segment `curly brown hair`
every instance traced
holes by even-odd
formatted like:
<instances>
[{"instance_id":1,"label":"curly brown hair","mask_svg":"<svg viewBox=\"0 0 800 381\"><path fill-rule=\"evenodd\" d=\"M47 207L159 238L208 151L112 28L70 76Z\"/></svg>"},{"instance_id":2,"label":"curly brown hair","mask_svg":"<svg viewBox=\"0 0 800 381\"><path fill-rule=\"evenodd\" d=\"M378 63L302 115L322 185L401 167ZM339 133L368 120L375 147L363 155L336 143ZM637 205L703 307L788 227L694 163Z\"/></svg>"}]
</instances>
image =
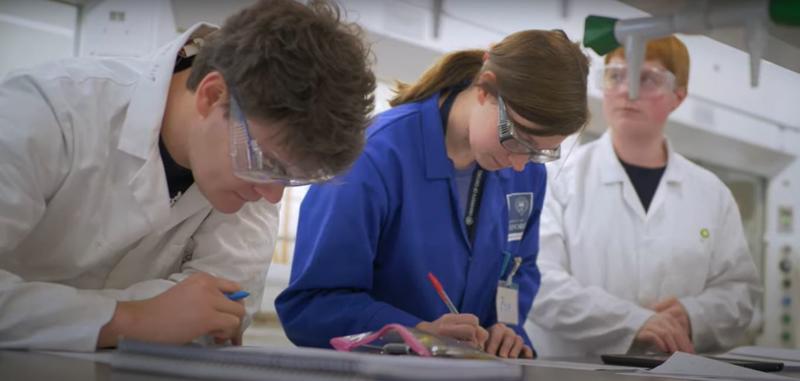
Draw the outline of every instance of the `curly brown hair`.
<instances>
[{"instance_id":1,"label":"curly brown hair","mask_svg":"<svg viewBox=\"0 0 800 381\"><path fill-rule=\"evenodd\" d=\"M329 173L338 173L348 168L356 159L363 149L368 118L374 106L375 77L370 68L372 56L362 37L362 31L355 24L342 22L340 8L326 1L311 1L307 6L292 0L262 0L227 19L221 29L209 36L194 61L186 86L194 92L202 79L212 71L220 72L229 86L235 86L238 101L246 117L261 122L276 122L286 127L277 134L278 144L292 157L293 164L309 171L323 170Z\"/></svg>"}]
</instances>

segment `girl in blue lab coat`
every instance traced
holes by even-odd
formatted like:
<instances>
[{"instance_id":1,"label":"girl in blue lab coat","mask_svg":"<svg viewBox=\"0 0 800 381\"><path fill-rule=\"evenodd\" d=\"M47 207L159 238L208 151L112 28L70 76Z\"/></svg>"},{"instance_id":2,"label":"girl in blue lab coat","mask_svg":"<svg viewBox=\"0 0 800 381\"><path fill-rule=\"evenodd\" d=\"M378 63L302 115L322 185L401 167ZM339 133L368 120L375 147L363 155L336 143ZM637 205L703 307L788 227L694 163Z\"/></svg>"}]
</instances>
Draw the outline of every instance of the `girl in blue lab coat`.
<instances>
[{"instance_id":1,"label":"girl in blue lab coat","mask_svg":"<svg viewBox=\"0 0 800 381\"><path fill-rule=\"evenodd\" d=\"M536 264L539 222L546 182L545 162L557 159L562 139L587 123L587 57L563 32L530 30L512 34L488 50L459 51L445 56L413 85L400 85L388 111L379 115L368 131L366 148L349 173L328 184L311 187L301 207L290 286L276 299L276 308L288 337L299 346L329 347L330 338L378 329L391 322L462 340L501 357L533 357L531 343L522 328L541 280ZM450 313L429 281L428 272L437 276L459 313ZM500 286L500 279L512 279L512 287ZM506 303L495 303L499 294Z\"/></svg>"}]
</instances>

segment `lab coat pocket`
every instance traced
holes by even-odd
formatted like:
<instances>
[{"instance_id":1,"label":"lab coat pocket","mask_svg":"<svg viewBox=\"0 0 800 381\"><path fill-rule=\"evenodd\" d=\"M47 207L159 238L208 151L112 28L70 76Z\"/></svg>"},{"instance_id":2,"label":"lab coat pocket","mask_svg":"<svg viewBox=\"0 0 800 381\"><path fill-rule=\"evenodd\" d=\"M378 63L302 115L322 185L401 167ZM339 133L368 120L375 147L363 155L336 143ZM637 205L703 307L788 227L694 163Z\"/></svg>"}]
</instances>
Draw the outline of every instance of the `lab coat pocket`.
<instances>
[{"instance_id":1,"label":"lab coat pocket","mask_svg":"<svg viewBox=\"0 0 800 381\"><path fill-rule=\"evenodd\" d=\"M708 236L706 228L700 228L693 234L685 234L683 239L676 235L672 253L667 253L669 258L666 264L669 272L661 289L661 294L680 297L699 294L705 287L710 265L710 244Z\"/></svg>"}]
</instances>

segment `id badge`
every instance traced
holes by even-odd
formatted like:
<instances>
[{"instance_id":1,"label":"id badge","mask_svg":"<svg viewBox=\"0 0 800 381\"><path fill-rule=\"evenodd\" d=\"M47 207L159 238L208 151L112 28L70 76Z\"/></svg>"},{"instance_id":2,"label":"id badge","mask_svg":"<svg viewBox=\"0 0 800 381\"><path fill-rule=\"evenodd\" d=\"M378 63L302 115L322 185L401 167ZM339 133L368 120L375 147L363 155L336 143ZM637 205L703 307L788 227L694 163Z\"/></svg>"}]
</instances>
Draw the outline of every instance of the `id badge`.
<instances>
[{"instance_id":1,"label":"id badge","mask_svg":"<svg viewBox=\"0 0 800 381\"><path fill-rule=\"evenodd\" d=\"M519 325L518 300L518 292L516 284L514 284L510 287L504 281L500 281L497 288L496 301L497 318L499 322L509 325Z\"/></svg>"},{"instance_id":2,"label":"id badge","mask_svg":"<svg viewBox=\"0 0 800 381\"><path fill-rule=\"evenodd\" d=\"M527 224L532 212L533 206L533 192L523 192L521 193L511 193L506 195L507 201L509 221L508 230L508 242L516 241L520 241L523 237Z\"/></svg>"}]
</instances>

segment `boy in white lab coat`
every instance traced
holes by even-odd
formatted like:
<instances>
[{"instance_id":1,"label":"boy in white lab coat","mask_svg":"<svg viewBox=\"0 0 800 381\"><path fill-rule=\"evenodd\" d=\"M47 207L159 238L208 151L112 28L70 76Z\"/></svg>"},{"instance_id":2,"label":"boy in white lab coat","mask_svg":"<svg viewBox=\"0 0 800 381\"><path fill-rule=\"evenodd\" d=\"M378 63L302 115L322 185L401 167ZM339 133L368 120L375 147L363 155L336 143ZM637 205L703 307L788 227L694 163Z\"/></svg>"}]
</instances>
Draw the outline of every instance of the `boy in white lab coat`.
<instances>
[{"instance_id":1,"label":"boy in white lab coat","mask_svg":"<svg viewBox=\"0 0 800 381\"><path fill-rule=\"evenodd\" d=\"M689 57L685 45L675 37L649 41L640 77L640 94L637 100L628 100L624 52L619 49L607 55L605 67L597 78L604 92L604 111L610 130L598 140L580 148L566 163L562 173L550 182L542 217L539 265L542 272L542 285L535 299L528 327L533 342L541 356L576 356L644 351L685 352L721 350L735 345L750 323L760 290L758 276L743 234L739 212L731 193L717 177L673 151L663 132L667 118L687 96Z\"/></svg>"},{"instance_id":2,"label":"boy in white lab coat","mask_svg":"<svg viewBox=\"0 0 800 381\"><path fill-rule=\"evenodd\" d=\"M367 63L367 51L355 28L340 21L337 8L318 1L306 6L290 0L261 1L229 18L221 29L199 23L151 57L140 59L70 59L10 74L0 84L0 348L56 349L86 351L115 346L119 337L170 343L185 343L203 336L240 344L242 331L260 304L264 280L276 239L278 204L285 186L322 182L350 166L363 148L367 114L371 111L374 80ZM245 303L228 300L225 294L243 289L252 293Z\"/></svg>"}]
</instances>

